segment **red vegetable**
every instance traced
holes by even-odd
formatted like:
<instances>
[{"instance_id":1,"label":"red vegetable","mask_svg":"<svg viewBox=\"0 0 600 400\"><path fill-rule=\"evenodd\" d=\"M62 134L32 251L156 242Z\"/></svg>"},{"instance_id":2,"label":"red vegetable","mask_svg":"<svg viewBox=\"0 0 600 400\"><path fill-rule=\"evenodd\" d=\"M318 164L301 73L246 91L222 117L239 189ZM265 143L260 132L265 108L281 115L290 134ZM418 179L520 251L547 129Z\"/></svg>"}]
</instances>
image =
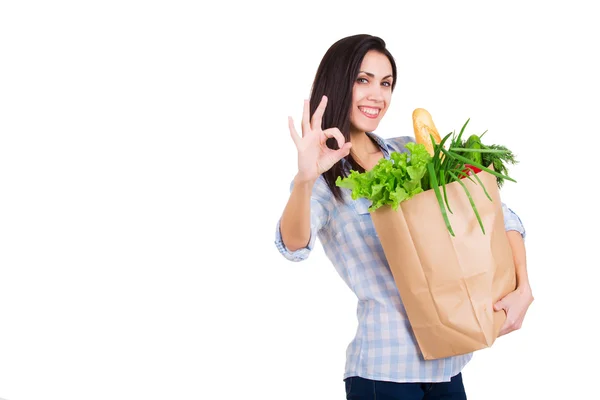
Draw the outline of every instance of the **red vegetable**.
<instances>
[{"instance_id":1,"label":"red vegetable","mask_svg":"<svg viewBox=\"0 0 600 400\"><path fill-rule=\"evenodd\" d=\"M475 173L481 172L481 169L469 164L465 164L465 168L466 167L463 171L465 174L470 175L472 174L470 173Z\"/></svg>"}]
</instances>

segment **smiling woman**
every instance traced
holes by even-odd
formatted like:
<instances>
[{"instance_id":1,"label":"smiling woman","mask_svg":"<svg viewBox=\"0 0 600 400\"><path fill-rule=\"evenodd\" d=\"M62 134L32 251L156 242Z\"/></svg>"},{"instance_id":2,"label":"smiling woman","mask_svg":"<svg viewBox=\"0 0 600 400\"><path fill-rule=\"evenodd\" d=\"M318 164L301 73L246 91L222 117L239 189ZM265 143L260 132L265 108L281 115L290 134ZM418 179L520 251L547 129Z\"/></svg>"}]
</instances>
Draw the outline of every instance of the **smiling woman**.
<instances>
[{"instance_id":1,"label":"smiling woman","mask_svg":"<svg viewBox=\"0 0 600 400\"><path fill-rule=\"evenodd\" d=\"M322 107L320 113L323 127L332 128L325 131L327 135L326 142L321 143L322 148L339 149L338 153L328 155L328 163L319 167L319 171L336 200L342 200L341 190L335 186L336 177L344 175L344 169L338 161L345 156L351 167L361 172L375 164L383 155L374 139L367 136L365 132L373 132L385 114L390 104L392 92L395 88L396 64L384 41L378 37L364 34L352 36L339 40L330 47L323 57L315 76L311 93L309 110L305 110L304 119L308 120L309 115L314 115L318 107ZM303 132L308 127L303 123ZM351 145L353 151L348 154Z\"/></svg>"},{"instance_id":2,"label":"smiling woman","mask_svg":"<svg viewBox=\"0 0 600 400\"><path fill-rule=\"evenodd\" d=\"M366 54L362 62L360 70L352 91L352 106L350 116L351 127L350 131L351 141L355 146L351 151L351 156L358 161L358 166L367 169L372 168L382 156L379 147L365 136L365 132L373 132L385 114L391 101L392 88L394 76L391 59L377 50L370 50Z\"/></svg>"},{"instance_id":3,"label":"smiling woman","mask_svg":"<svg viewBox=\"0 0 600 400\"><path fill-rule=\"evenodd\" d=\"M473 354L465 354L434 360L425 360L419 349L369 212L369 204L363 199L352 200L350 190L336 186L336 180L349 174L351 170L362 172L372 169L382 158L390 159L391 152L407 152L405 145L415 141L413 137L405 136L385 139L373 133L389 108L397 76L395 61L381 38L369 35L355 35L337 41L326 52L316 73L310 100L305 100L300 136L296 131L293 120L289 118L289 129L298 153L298 171L292 182L290 197L277 224L275 242L278 250L287 260L300 261L306 260L318 237L325 253L344 281L358 298L358 331L347 349L344 377L347 399L368 399L381 398L411 400L466 399L461 373ZM505 228L520 245L525 231L519 218L506 207L504 217ZM524 313L528 306L526 289L523 295L513 292L512 297L523 300L521 309ZM526 274L522 273L523 289L527 288Z\"/></svg>"}]
</instances>

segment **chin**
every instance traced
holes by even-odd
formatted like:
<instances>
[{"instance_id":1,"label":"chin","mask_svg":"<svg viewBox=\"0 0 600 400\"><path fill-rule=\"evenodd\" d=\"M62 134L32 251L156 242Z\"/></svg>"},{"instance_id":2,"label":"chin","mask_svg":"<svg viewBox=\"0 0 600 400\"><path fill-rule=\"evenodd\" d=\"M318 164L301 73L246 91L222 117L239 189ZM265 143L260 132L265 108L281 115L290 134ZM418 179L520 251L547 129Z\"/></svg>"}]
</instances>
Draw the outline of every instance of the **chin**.
<instances>
[{"instance_id":1,"label":"chin","mask_svg":"<svg viewBox=\"0 0 600 400\"><path fill-rule=\"evenodd\" d=\"M381 120L381 118L379 118L375 120L371 120L364 118L358 118L358 123L351 122L351 125L355 127L357 131L362 132L373 132L378 126Z\"/></svg>"},{"instance_id":2,"label":"chin","mask_svg":"<svg viewBox=\"0 0 600 400\"><path fill-rule=\"evenodd\" d=\"M374 122L376 123L365 124L361 124L360 127L360 131L368 132L372 132L376 130L379 124L379 122Z\"/></svg>"}]
</instances>

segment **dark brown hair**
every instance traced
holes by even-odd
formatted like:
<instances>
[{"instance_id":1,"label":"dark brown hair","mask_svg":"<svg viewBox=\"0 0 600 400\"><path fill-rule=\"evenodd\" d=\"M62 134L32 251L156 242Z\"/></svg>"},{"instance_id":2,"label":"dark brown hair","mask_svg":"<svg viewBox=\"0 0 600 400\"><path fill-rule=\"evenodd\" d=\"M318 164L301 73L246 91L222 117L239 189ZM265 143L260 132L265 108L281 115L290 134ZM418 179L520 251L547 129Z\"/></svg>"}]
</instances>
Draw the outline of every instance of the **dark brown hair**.
<instances>
[{"instance_id":1,"label":"dark brown hair","mask_svg":"<svg viewBox=\"0 0 600 400\"><path fill-rule=\"evenodd\" d=\"M321 61L315 76L310 97L310 112L311 118L324 95L328 96L328 103L322 121L322 130L336 127L341 131L346 141L350 141L350 115L352 103L353 86L358 76L362 61L368 51L374 50L387 56L391 64L393 73L392 90L395 88L397 71L395 61L387 49L384 40L378 37L366 34L360 34L343 38L334 43L327 51ZM335 183L337 177L347 175L341 160L322 175L337 201L343 201L341 190ZM346 158L354 170L362 172L365 171L349 154ZM332 149L339 149L335 139L328 139L327 146Z\"/></svg>"}]
</instances>

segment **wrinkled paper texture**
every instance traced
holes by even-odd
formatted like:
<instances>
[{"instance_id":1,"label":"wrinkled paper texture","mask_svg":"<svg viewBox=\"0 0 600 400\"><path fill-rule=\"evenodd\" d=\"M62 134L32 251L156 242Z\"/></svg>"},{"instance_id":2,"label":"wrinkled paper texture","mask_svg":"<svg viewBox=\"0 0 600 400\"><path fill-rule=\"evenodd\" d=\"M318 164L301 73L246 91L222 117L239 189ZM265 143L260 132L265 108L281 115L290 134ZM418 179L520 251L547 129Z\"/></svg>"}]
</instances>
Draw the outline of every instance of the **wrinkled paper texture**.
<instances>
[{"instance_id":1,"label":"wrinkled paper texture","mask_svg":"<svg viewBox=\"0 0 600 400\"><path fill-rule=\"evenodd\" d=\"M489 200L475 178L475 183L466 178L462 180L469 190L481 217L485 229L483 233L463 188L456 182L446 185L446 193L451 211L447 214L456 237L450 235L442 216L438 201L433 190L426 191L401 204L396 212L388 206L378 208L371 215L418 344L425 359L435 359L468 353L491 346L497 337L506 317L505 311L493 311L493 304L516 287L515 267L512 252L506 235L500 196L495 177L483 170L477 174L493 201Z\"/></svg>"}]
</instances>

